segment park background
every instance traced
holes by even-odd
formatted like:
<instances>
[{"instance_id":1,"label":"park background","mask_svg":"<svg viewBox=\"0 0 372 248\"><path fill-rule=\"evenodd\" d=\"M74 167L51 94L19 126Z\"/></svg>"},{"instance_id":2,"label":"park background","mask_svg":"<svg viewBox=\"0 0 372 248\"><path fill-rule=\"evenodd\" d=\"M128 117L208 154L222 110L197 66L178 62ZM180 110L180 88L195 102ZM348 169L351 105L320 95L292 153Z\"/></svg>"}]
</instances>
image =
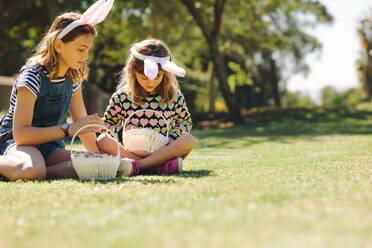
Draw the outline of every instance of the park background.
<instances>
[{"instance_id":1,"label":"park background","mask_svg":"<svg viewBox=\"0 0 372 248\"><path fill-rule=\"evenodd\" d=\"M353 5L363 4L363 10L358 13L353 12L354 31L345 32L345 36L352 36L359 41L354 47L344 46L338 59L350 62L347 70L354 70L357 76L351 87L344 87L345 81L338 80L347 71L335 63L327 76L336 80L324 80L302 88L301 75L311 75L315 56L322 56L322 45L325 38L317 33L318 28L327 28L332 41L332 27L343 17L333 15L331 6L336 2L343 6L350 1L270 0L175 0L171 1L155 0L116 0L114 7L105 21L97 26L98 34L89 58L90 78L84 84L85 100L90 113L97 112L102 114L110 96L116 87L117 74L124 65L131 43L155 36L167 42L177 63L187 69L187 77L178 79L196 127L191 133L199 140L196 148L184 162L184 172L176 176L143 176L105 181L56 180L33 182L0 183L0 247L98 247L103 246L111 247L201 247L372 247L372 188L371 184L372 106L372 3L368 1L353 1ZM0 44L0 81L8 82L0 95L11 87L11 82L56 15L66 10L82 12L95 1L55 0L35 0L31 1L1 1ZM343 54L357 50L358 54L355 61ZM316 98L309 89L319 88Z\"/></svg>"},{"instance_id":2,"label":"park background","mask_svg":"<svg viewBox=\"0 0 372 248\"><path fill-rule=\"evenodd\" d=\"M197 127L201 120L215 119L218 115L236 124L246 121L245 113L257 108L274 107L278 109L296 107L348 105L354 105L371 97L372 91L370 70L371 66L371 19L370 0L364 0L354 4L344 0L340 1L262 1L173 1L169 2L149 1L118 1L105 22L97 26L99 34L89 60L90 77L84 88L88 111L102 114L107 103L107 98L115 91L119 72L125 62L129 47L135 42L148 38L155 37L166 41L172 50L175 60L187 69L187 77L179 80ZM93 1L56 1L37 0L32 1L9 3L3 2L0 6L2 12L0 54L2 58L0 62L0 75L8 77L8 84L13 81L20 68L31 54L45 31L56 15L65 10L83 11ZM6 97L2 97L2 108L6 108ZM333 15L330 8L335 10L337 20ZM322 54L322 48L325 44L325 54Z\"/></svg>"}]
</instances>

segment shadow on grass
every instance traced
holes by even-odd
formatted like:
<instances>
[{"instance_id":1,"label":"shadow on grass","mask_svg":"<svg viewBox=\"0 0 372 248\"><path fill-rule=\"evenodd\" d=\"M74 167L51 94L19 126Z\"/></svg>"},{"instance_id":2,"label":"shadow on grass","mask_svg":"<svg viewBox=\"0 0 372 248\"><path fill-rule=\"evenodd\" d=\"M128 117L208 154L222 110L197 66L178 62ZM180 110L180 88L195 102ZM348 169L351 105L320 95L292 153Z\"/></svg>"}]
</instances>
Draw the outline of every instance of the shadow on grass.
<instances>
[{"instance_id":1,"label":"shadow on grass","mask_svg":"<svg viewBox=\"0 0 372 248\"><path fill-rule=\"evenodd\" d=\"M212 176L216 176L215 175L212 170L200 169L202 170L192 170L184 171L180 174L174 175L175 177L188 178L200 178Z\"/></svg>"},{"instance_id":2,"label":"shadow on grass","mask_svg":"<svg viewBox=\"0 0 372 248\"><path fill-rule=\"evenodd\" d=\"M82 183L95 184L107 184L118 183L118 184L130 182L135 182L147 185L148 184L164 184L177 183L175 177L180 178L201 178L210 176L214 176L213 171L209 170L201 169L203 170L192 170L184 171L179 174L169 176L165 175L159 175L149 174L141 175L133 177L117 177L112 179L102 180L88 180L74 179L77 181ZM52 179L47 181L53 181Z\"/></svg>"},{"instance_id":3,"label":"shadow on grass","mask_svg":"<svg viewBox=\"0 0 372 248\"><path fill-rule=\"evenodd\" d=\"M176 179L169 177L164 177L149 175L146 176L142 175L138 175L140 176L132 177L118 177L111 179L105 179L99 180L101 179L90 180L74 179L77 181L81 183L94 184L111 184L115 183L120 184L130 182L135 182L147 185L150 184L165 184L176 183Z\"/></svg>"}]
</instances>

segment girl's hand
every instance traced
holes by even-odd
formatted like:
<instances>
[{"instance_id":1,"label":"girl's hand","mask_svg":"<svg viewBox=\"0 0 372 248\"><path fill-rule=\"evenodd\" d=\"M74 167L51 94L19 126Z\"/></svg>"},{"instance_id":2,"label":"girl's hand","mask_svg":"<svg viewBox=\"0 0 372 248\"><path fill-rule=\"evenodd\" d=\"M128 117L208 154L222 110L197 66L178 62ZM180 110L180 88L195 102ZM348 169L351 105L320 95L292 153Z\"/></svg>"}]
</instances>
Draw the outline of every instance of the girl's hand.
<instances>
[{"instance_id":1,"label":"girl's hand","mask_svg":"<svg viewBox=\"0 0 372 248\"><path fill-rule=\"evenodd\" d=\"M171 138L169 138L169 141L167 145L168 145L174 142L175 141Z\"/></svg>"},{"instance_id":2,"label":"girl's hand","mask_svg":"<svg viewBox=\"0 0 372 248\"><path fill-rule=\"evenodd\" d=\"M104 121L99 117L97 113L95 114L89 115L80 119L77 121L71 124L70 125L69 131L69 135L72 136L76 133L77 130L84 126L88 124L96 124L104 126ZM106 129L96 126L91 126L93 127L89 127L85 128L79 132L79 135L91 132L99 133Z\"/></svg>"}]
</instances>

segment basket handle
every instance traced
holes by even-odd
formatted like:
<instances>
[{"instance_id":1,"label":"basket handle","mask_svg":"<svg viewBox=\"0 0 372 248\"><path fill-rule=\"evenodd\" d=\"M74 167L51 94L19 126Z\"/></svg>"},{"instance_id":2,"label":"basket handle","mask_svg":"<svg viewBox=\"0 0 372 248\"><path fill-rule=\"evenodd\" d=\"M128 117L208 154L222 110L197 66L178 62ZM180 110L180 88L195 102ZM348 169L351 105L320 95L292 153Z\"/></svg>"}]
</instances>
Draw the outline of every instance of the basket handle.
<instances>
[{"instance_id":1,"label":"basket handle","mask_svg":"<svg viewBox=\"0 0 372 248\"><path fill-rule=\"evenodd\" d=\"M135 114L140 111L144 111L142 112L149 111L154 112L156 114L160 115L163 119L165 122L167 126L167 131L166 138L168 141L169 137L168 139L169 133L169 124L163 115L159 112L154 110L148 109L141 109L139 110L138 110L134 112L126 118L123 126L123 132L124 134L125 130L128 120Z\"/></svg>"},{"instance_id":2,"label":"basket handle","mask_svg":"<svg viewBox=\"0 0 372 248\"><path fill-rule=\"evenodd\" d=\"M82 130L88 127L96 126L101 127L105 129L112 134L112 132L105 126L97 124L87 124L83 126L77 130L73 136L71 141L70 148L71 157L73 157L73 153L72 146L75 138L81 130ZM117 144L117 158L121 159L120 158L120 146L118 142Z\"/></svg>"}]
</instances>

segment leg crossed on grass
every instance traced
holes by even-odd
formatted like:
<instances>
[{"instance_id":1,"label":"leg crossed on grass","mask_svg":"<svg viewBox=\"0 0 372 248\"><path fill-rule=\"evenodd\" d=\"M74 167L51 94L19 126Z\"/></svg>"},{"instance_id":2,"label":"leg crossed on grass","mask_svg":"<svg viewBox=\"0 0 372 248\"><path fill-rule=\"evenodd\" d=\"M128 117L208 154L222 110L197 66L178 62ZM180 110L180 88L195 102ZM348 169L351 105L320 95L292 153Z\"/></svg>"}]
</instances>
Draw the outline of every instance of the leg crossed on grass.
<instances>
[{"instance_id":1,"label":"leg crossed on grass","mask_svg":"<svg viewBox=\"0 0 372 248\"><path fill-rule=\"evenodd\" d=\"M124 174L133 175L137 174L141 172L150 172L156 167L166 165L164 164L172 160L180 158L185 159L187 155L191 152L195 145L196 141L191 134L186 134L173 141L172 141L166 146L162 149L146 157L142 158L134 155L129 152L121 145L120 146L121 158L127 158L132 159L136 162L132 163L130 160L126 160L119 169L131 173L122 173ZM117 141L108 135L104 134L99 136L97 144L100 150L112 155L116 155L116 149ZM135 168L133 172L129 172L134 168ZM128 167L132 167L130 168L124 168L124 166Z\"/></svg>"},{"instance_id":2,"label":"leg crossed on grass","mask_svg":"<svg viewBox=\"0 0 372 248\"><path fill-rule=\"evenodd\" d=\"M9 180L13 181L18 180L41 180L46 178L50 179L55 178L76 178L78 177L72 165L69 151L62 150L52 153L45 161L38 148L31 146L17 146L15 145L10 148L6 155L0 157L0 174Z\"/></svg>"},{"instance_id":3,"label":"leg crossed on grass","mask_svg":"<svg viewBox=\"0 0 372 248\"><path fill-rule=\"evenodd\" d=\"M73 167L70 155L70 151L62 150L53 153L49 156L47 157L46 162L47 175L45 176L49 179L62 178L78 178L78 176L74 168Z\"/></svg>"},{"instance_id":4,"label":"leg crossed on grass","mask_svg":"<svg viewBox=\"0 0 372 248\"><path fill-rule=\"evenodd\" d=\"M46 167L44 159L42 155L39 150L35 147L31 146L21 146L13 145L7 152L4 156L1 156L0 163L0 174L8 179L12 181L19 180L40 180L46 178Z\"/></svg>"}]
</instances>

